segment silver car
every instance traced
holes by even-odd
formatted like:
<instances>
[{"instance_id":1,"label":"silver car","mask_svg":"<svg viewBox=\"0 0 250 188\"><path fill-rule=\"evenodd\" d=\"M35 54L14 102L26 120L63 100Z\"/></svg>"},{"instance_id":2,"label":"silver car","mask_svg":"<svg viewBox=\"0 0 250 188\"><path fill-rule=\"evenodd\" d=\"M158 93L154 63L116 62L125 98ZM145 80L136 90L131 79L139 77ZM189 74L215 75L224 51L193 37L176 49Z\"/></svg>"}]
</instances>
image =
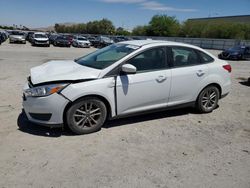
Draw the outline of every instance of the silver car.
<instances>
[{"instance_id":1,"label":"silver car","mask_svg":"<svg viewBox=\"0 0 250 188\"><path fill-rule=\"evenodd\" d=\"M26 44L26 39L25 39L26 37L24 32L18 31L12 31L9 36L9 43L21 43Z\"/></svg>"},{"instance_id":2,"label":"silver car","mask_svg":"<svg viewBox=\"0 0 250 188\"><path fill-rule=\"evenodd\" d=\"M85 47L89 48L91 45L90 41L85 38L86 37L79 36L75 36L73 39L72 46L77 47Z\"/></svg>"}]
</instances>

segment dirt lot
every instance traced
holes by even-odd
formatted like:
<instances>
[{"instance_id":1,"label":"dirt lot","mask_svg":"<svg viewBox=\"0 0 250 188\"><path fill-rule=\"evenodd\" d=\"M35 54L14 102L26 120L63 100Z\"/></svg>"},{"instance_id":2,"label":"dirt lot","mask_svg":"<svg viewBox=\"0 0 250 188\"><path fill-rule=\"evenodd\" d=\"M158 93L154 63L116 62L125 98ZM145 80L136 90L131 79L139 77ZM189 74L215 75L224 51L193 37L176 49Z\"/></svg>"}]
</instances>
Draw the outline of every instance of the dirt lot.
<instances>
[{"instance_id":1,"label":"dirt lot","mask_svg":"<svg viewBox=\"0 0 250 188\"><path fill-rule=\"evenodd\" d=\"M45 128L26 122L20 115L22 108L22 88L29 73L29 69L34 66L39 65L51 59L73 59L89 52L94 49L58 48L52 47L48 48L32 47L28 45L3 43L0 47L0 154L0 188L9 187L21 187L25 188L32 187L118 187L183 187L198 188L202 187L221 188L250 188L250 88L245 81L250 75L250 61L230 62L233 68L232 78L233 84L231 94L219 102L219 107L211 114L197 114L193 109L183 109L150 114L108 122L102 130L91 135L75 136L66 130ZM219 51L211 51L216 55Z\"/></svg>"}]
</instances>

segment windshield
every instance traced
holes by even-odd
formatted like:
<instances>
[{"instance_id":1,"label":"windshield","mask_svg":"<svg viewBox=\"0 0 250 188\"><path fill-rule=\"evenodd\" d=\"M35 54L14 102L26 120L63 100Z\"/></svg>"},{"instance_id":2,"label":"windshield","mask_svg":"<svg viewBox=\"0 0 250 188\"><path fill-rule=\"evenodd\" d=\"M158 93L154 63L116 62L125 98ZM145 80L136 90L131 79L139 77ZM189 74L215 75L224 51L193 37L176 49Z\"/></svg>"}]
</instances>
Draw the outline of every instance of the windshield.
<instances>
[{"instance_id":1,"label":"windshield","mask_svg":"<svg viewBox=\"0 0 250 188\"><path fill-rule=\"evenodd\" d=\"M47 36L43 34L35 34L35 38L47 38Z\"/></svg>"},{"instance_id":2,"label":"windshield","mask_svg":"<svg viewBox=\"0 0 250 188\"><path fill-rule=\"evenodd\" d=\"M79 39L77 40L85 41L86 39L87 38L80 37L76 39Z\"/></svg>"},{"instance_id":3,"label":"windshield","mask_svg":"<svg viewBox=\"0 0 250 188\"><path fill-rule=\"evenodd\" d=\"M110 41L111 43L111 39L107 37L102 37L101 39L105 42L109 43Z\"/></svg>"},{"instance_id":4,"label":"windshield","mask_svg":"<svg viewBox=\"0 0 250 188\"><path fill-rule=\"evenodd\" d=\"M229 50L234 51L240 51L244 50L244 46L235 46L231 48L229 48Z\"/></svg>"},{"instance_id":5,"label":"windshield","mask_svg":"<svg viewBox=\"0 0 250 188\"><path fill-rule=\"evenodd\" d=\"M65 36L60 36L58 37L57 38L57 39L62 40L67 40L69 39Z\"/></svg>"},{"instance_id":6,"label":"windshield","mask_svg":"<svg viewBox=\"0 0 250 188\"><path fill-rule=\"evenodd\" d=\"M23 37L24 33L22 32L14 31L13 30L11 34L14 35L22 35Z\"/></svg>"},{"instance_id":7,"label":"windshield","mask_svg":"<svg viewBox=\"0 0 250 188\"><path fill-rule=\"evenodd\" d=\"M111 65L117 61L121 59L134 51L139 48L139 46L124 44L114 44L112 45L111 45L96 51L88 55L78 59L76 61L78 64L93 68L99 69L103 69Z\"/></svg>"}]
</instances>

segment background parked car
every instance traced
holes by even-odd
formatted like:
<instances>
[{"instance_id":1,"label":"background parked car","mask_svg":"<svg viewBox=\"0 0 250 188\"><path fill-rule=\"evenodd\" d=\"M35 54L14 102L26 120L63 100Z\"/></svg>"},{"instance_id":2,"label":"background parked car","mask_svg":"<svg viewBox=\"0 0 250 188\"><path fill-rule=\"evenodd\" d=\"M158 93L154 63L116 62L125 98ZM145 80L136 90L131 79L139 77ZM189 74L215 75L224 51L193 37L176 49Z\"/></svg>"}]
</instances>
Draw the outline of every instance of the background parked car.
<instances>
[{"instance_id":1,"label":"background parked car","mask_svg":"<svg viewBox=\"0 0 250 188\"><path fill-rule=\"evenodd\" d=\"M34 33L32 39L33 37L32 42L32 46L45 46L49 47L50 45L48 36L44 33L38 32L36 33Z\"/></svg>"},{"instance_id":2,"label":"background parked car","mask_svg":"<svg viewBox=\"0 0 250 188\"><path fill-rule=\"evenodd\" d=\"M2 32L0 32L0 44L4 42L4 36Z\"/></svg>"},{"instance_id":3,"label":"background parked car","mask_svg":"<svg viewBox=\"0 0 250 188\"><path fill-rule=\"evenodd\" d=\"M26 37L26 41L29 41L31 44L32 40L32 37L34 33L35 32L28 32Z\"/></svg>"},{"instance_id":4,"label":"background parked car","mask_svg":"<svg viewBox=\"0 0 250 188\"><path fill-rule=\"evenodd\" d=\"M87 38L80 36L75 36L73 39L72 46L77 47L85 47L89 48L91 45L90 41L88 40L87 39Z\"/></svg>"},{"instance_id":5,"label":"background parked car","mask_svg":"<svg viewBox=\"0 0 250 188\"><path fill-rule=\"evenodd\" d=\"M114 41L108 37L100 36L99 36L95 42L94 40L93 46L97 48L102 48L110 45L114 43Z\"/></svg>"},{"instance_id":6,"label":"background parked car","mask_svg":"<svg viewBox=\"0 0 250 188\"><path fill-rule=\"evenodd\" d=\"M66 36L58 36L54 41L53 45L55 46L66 47L70 47L71 45L71 43L68 37Z\"/></svg>"},{"instance_id":7,"label":"background parked car","mask_svg":"<svg viewBox=\"0 0 250 188\"><path fill-rule=\"evenodd\" d=\"M87 38L90 42L91 44L92 47L93 45L97 40L97 38L93 36L91 36Z\"/></svg>"},{"instance_id":8,"label":"background parked car","mask_svg":"<svg viewBox=\"0 0 250 188\"><path fill-rule=\"evenodd\" d=\"M55 40L59 35L55 34L51 34L49 37L49 40L50 44L54 44Z\"/></svg>"},{"instance_id":9,"label":"background parked car","mask_svg":"<svg viewBox=\"0 0 250 188\"><path fill-rule=\"evenodd\" d=\"M0 44L6 41L8 38L7 32L3 31L0 31Z\"/></svg>"},{"instance_id":10,"label":"background parked car","mask_svg":"<svg viewBox=\"0 0 250 188\"><path fill-rule=\"evenodd\" d=\"M74 36L70 34L66 34L62 35L65 36L68 40L70 43L71 44L72 44Z\"/></svg>"},{"instance_id":11,"label":"background parked car","mask_svg":"<svg viewBox=\"0 0 250 188\"><path fill-rule=\"evenodd\" d=\"M20 31L12 31L9 36L9 42L12 43L21 43L26 44L26 36L24 32Z\"/></svg>"},{"instance_id":12,"label":"background parked car","mask_svg":"<svg viewBox=\"0 0 250 188\"><path fill-rule=\"evenodd\" d=\"M120 42L131 40L127 37L123 36L116 36L112 38L114 39L113 40L115 43Z\"/></svg>"},{"instance_id":13,"label":"background parked car","mask_svg":"<svg viewBox=\"0 0 250 188\"><path fill-rule=\"evenodd\" d=\"M246 59L250 58L250 46L238 45L240 46L235 46L231 48L225 50L218 55L218 56L220 59L224 59L239 60Z\"/></svg>"}]
</instances>

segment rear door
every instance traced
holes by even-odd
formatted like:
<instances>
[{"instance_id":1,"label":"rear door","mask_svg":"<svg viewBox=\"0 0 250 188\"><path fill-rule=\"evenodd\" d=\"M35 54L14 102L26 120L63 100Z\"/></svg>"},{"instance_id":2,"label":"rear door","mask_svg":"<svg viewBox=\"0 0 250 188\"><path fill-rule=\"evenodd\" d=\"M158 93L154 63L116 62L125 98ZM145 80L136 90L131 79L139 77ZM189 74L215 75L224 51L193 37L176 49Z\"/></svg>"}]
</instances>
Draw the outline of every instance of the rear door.
<instances>
[{"instance_id":1,"label":"rear door","mask_svg":"<svg viewBox=\"0 0 250 188\"><path fill-rule=\"evenodd\" d=\"M200 88L203 81L207 77L208 73L208 65L201 63L201 57L195 49L185 47L177 46L171 46L170 49L172 68L172 79L171 90L168 105L170 106L174 105L183 104L195 101L197 93Z\"/></svg>"}]
</instances>

